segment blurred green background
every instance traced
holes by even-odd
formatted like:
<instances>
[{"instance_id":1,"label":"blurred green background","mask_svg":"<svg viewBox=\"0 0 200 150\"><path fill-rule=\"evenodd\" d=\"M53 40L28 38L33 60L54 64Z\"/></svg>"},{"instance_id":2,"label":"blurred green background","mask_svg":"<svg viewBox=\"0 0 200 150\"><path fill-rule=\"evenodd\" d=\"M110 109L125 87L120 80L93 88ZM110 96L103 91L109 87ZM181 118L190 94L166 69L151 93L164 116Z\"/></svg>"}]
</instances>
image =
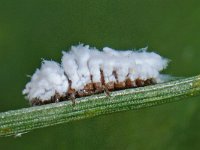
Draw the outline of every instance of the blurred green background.
<instances>
[{"instance_id":1,"label":"blurred green background","mask_svg":"<svg viewBox=\"0 0 200 150\"><path fill-rule=\"evenodd\" d=\"M0 0L0 93L0 111L29 107L28 103L20 93L29 79L26 74L31 75L40 64L42 58L56 60L60 62L61 54L61 50L67 50L72 44L85 43L100 48L107 46L117 49L123 49L138 48L149 46L149 49L158 53L172 60L168 68L165 72L171 75L185 77L196 75L200 73L199 65L200 61L200 36L199 32L200 24L200 1L196 0L98 0L20 0L14 1L10 0ZM199 149L200 145L200 101L200 97L196 97L179 102L140 110L113 114L74 122L36 130L24 135L20 138L9 137L7 138L0 138L0 149L4 150L21 149L37 150L76 149L99 150L103 149L128 150L136 149L169 150L176 150Z\"/></svg>"}]
</instances>

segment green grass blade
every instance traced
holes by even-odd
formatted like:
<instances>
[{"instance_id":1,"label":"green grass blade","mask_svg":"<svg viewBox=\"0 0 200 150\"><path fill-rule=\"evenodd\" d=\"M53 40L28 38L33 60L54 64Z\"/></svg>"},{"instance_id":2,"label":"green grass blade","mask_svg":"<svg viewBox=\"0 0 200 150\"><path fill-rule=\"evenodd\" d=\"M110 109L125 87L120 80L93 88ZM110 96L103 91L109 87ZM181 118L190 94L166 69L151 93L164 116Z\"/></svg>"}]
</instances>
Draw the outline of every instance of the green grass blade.
<instances>
[{"instance_id":1,"label":"green grass blade","mask_svg":"<svg viewBox=\"0 0 200 150\"><path fill-rule=\"evenodd\" d=\"M155 85L132 89L128 89L114 92L111 93L111 97L107 97L103 94L100 94L87 97L81 98L76 99L76 105L72 107L72 103L70 101L62 102L40 106L20 109L0 113L0 136L21 135L19 134L24 133L30 131L34 129L41 128L54 125L87 118L102 115L116 112L136 109L154 106L175 101L179 100L183 100L183 98L195 96L200 94L200 75L198 76L192 77Z\"/></svg>"}]
</instances>

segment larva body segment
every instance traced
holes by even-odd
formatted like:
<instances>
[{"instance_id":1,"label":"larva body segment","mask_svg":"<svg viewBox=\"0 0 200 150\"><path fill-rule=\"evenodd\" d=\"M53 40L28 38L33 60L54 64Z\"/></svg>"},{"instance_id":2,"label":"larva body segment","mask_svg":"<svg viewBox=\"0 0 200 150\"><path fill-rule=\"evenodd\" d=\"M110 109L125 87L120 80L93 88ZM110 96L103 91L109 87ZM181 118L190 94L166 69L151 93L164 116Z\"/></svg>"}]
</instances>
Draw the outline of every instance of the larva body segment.
<instances>
[{"instance_id":1,"label":"larva body segment","mask_svg":"<svg viewBox=\"0 0 200 150\"><path fill-rule=\"evenodd\" d=\"M159 55L153 52L147 52L145 48L138 51L134 51L130 50L126 51L117 51L113 49L107 47L100 51L95 48L91 48L87 45L80 44L76 46L72 46L70 52L63 52L62 60L61 65L53 61L43 61L40 69L37 69L31 78L31 82L27 83L26 87L23 91L29 101L33 105L38 105L73 99L73 98L86 96L99 93L123 89L128 88L132 88L155 84L156 83L163 82L161 78L160 72L167 67L168 60L163 58Z\"/></svg>"},{"instance_id":2,"label":"larva body segment","mask_svg":"<svg viewBox=\"0 0 200 150\"><path fill-rule=\"evenodd\" d=\"M29 99L30 103L34 104L35 105L39 105L43 103L49 103L46 101L52 102L57 100L58 98L63 97L66 95L66 89L70 88L69 87L68 79L67 78L64 74L64 72L63 68L61 68L60 64L57 63L53 61L43 61L40 69L37 69L36 71L31 78L31 80L30 82L26 84L26 88L23 90L23 94L25 94L27 95L27 99Z\"/></svg>"}]
</instances>

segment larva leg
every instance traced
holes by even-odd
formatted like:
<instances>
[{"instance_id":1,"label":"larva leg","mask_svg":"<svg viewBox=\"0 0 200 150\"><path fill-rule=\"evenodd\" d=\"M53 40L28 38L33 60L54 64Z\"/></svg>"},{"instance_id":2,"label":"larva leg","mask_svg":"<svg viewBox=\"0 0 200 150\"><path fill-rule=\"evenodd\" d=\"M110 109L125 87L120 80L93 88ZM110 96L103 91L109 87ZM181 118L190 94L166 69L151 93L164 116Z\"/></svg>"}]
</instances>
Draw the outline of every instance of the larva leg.
<instances>
[{"instance_id":1,"label":"larva leg","mask_svg":"<svg viewBox=\"0 0 200 150\"><path fill-rule=\"evenodd\" d=\"M72 103L73 108L75 105L75 98L73 98L71 99Z\"/></svg>"},{"instance_id":2,"label":"larva leg","mask_svg":"<svg viewBox=\"0 0 200 150\"><path fill-rule=\"evenodd\" d=\"M42 105L42 102L41 101L37 99L33 99L30 104L32 105L30 106L37 106Z\"/></svg>"},{"instance_id":3,"label":"larva leg","mask_svg":"<svg viewBox=\"0 0 200 150\"><path fill-rule=\"evenodd\" d=\"M61 96L56 92L54 98L56 103L60 101Z\"/></svg>"},{"instance_id":4,"label":"larva leg","mask_svg":"<svg viewBox=\"0 0 200 150\"><path fill-rule=\"evenodd\" d=\"M106 86L104 85L103 84L103 89L105 94L107 97L111 97L110 92Z\"/></svg>"},{"instance_id":5,"label":"larva leg","mask_svg":"<svg viewBox=\"0 0 200 150\"><path fill-rule=\"evenodd\" d=\"M73 101L72 102L72 106L75 106L75 92L73 93L71 93L69 97L69 100Z\"/></svg>"}]
</instances>

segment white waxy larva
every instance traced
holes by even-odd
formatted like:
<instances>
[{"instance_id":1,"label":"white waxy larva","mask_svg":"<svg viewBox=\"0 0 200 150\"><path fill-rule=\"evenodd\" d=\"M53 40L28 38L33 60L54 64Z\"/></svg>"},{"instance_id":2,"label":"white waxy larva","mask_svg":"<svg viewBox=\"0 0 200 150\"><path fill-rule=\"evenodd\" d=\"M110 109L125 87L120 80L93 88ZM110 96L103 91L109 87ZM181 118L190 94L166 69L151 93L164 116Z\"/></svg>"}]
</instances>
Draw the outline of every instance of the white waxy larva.
<instances>
[{"instance_id":1,"label":"white waxy larva","mask_svg":"<svg viewBox=\"0 0 200 150\"><path fill-rule=\"evenodd\" d=\"M147 48L140 49L139 51L128 50L126 51L119 51L106 47L101 51L100 51L95 48L91 48L87 45L80 44L76 46L72 46L70 52L63 52L63 55L61 65L56 62L52 61L43 61L40 69L37 69L31 78L31 82L28 82L23 92L32 105L37 105L59 101L71 99L71 97L78 97L85 96L101 92L105 90L116 90L126 88L143 86L161 82L163 82L163 78L160 72L167 67L168 59L163 58L159 55L153 52L146 52Z\"/></svg>"}]
</instances>

